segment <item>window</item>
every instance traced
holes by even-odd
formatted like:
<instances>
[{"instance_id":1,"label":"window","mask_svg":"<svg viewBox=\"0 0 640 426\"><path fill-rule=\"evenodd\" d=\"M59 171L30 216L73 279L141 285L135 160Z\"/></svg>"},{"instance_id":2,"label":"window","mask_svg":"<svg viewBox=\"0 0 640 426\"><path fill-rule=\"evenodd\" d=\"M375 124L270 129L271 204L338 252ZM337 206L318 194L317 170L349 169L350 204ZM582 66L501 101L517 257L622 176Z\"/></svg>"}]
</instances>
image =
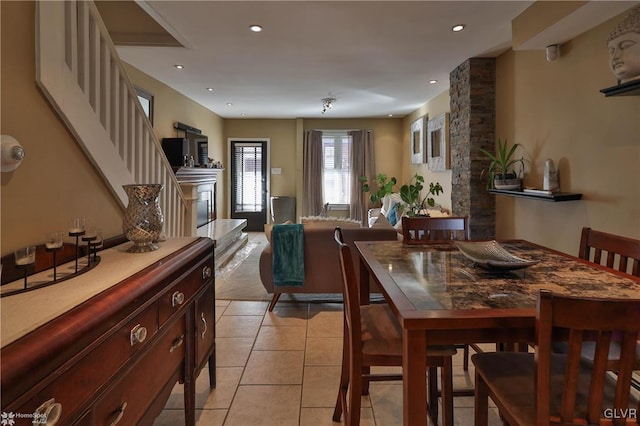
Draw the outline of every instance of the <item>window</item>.
<instances>
[{"instance_id":1,"label":"window","mask_svg":"<svg viewBox=\"0 0 640 426\"><path fill-rule=\"evenodd\" d=\"M350 205L350 167L351 145L351 137L345 132L331 132L323 131L322 141L323 147L323 195L324 203L346 205Z\"/></svg>"},{"instance_id":2,"label":"window","mask_svg":"<svg viewBox=\"0 0 640 426\"><path fill-rule=\"evenodd\" d=\"M141 88L135 87L135 89L139 101L145 114L149 120L153 126L153 108L154 96L150 93Z\"/></svg>"}]
</instances>

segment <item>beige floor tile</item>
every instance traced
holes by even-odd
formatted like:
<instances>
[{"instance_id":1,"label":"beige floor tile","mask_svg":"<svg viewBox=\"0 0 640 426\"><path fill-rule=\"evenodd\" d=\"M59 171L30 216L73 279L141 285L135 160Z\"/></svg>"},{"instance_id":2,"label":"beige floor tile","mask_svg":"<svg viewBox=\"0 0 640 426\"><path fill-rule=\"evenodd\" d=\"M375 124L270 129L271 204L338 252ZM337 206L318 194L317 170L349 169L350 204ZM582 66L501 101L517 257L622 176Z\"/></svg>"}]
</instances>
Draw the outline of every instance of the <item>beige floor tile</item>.
<instances>
[{"instance_id":1,"label":"beige floor tile","mask_svg":"<svg viewBox=\"0 0 640 426\"><path fill-rule=\"evenodd\" d=\"M272 312L267 311L263 321L263 325L275 325L298 326L307 326L308 310L308 305L298 306L277 305Z\"/></svg>"},{"instance_id":2,"label":"beige floor tile","mask_svg":"<svg viewBox=\"0 0 640 426\"><path fill-rule=\"evenodd\" d=\"M268 306L268 302L248 301L232 301L226 309L224 315L264 315L266 311Z\"/></svg>"},{"instance_id":3,"label":"beige floor tile","mask_svg":"<svg viewBox=\"0 0 640 426\"><path fill-rule=\"evenodd\" d=\"M343 311L321 311L312 315L310 311L307 329L307 337L343 337Z\"/></svg>"},{"instance_id":4,"label":"beige floor tile","mask_svg":"<svg viewBox=\"0 0 640 426\"><path fill-rule=\"evenodd\" d=\"M242 374L243 369L239 367L231 368L217 368L216 387L211 391L209 384L208 368L203 369L196 381L196 409L224 409L229 408ZM184 386L181 384L177 384L172 391L171 395L165 407L167 409L182 409L184 406Z\"/></svg>"},{"instance_id":5,"label":"beige floor tile","mask_svg":"<svg viewBox=\"0 0 640 426\"><path fill-rule=\"evenodd\" d=\"M217 323L218 321L222 316L226 308L224 307L216 307L215 310L215 322Z\"/></svg>"},{"instance_id":6,"label":"beige floor tile","mask_svg":"<svg viewBox=\"0 0 640 426\"><path fill-rule=\"evenodd\" d=\"M332 419L334 408L301 408L300 421L300 426L335 426L339 423L334 423ZM371 408L363 408L361 411L360 426L375 426L373 415ZM342 423L344 423L344 418L342 418Z\"/></svg>"},{"instance_id":7,"label":"beige floor tile","mask_svg":"<svg viewBox=\"0 0 640 426\"><path fill-rule=\"evenodd\" d=\"M170 426L183 425L185 424L184 411L181 409L167 409L165 408L154 421L153 426Z\"/></svg>"},{"instance_id":8,"label":"beige floor tile","mask_svg":"<svg viewBox=\"0 0 640 426\"><path fill-rule=\"evenodd\" d=\"M255 343L254 350L299 350L304 351L306 343L306 328L297 326L262 326L259 331Z\"/></svg>"},{"instance_id":9,"label":"beige floor tile","mask_svg":"<svg viewBox=\"0 0 640 426\"><path fill-rule=\"evenodd\" d=\"M212 410L209 409L205 410L196 410L196 426L222 426L229 410L222 410L218 409Z\"/></svg>"},{"instance_id":10,"label":"beige floor tile","mask_svg":"<svg viewBox=\"0 0 640 426\"><path fill-rule=\"evenodd\" d=\"M291 384L302 385L303 371L304 351L253 351L251 354L241 380L241 385L252 384L270 385L277 384Z\"/></svg>"},{"instance_id":11,"label":"beige floor tile","mask_svg":"<svg viewBox=\"0 0 640 426\"><path fill-rule=\"evenodd\" d=\"M317 407L331 408L335 407L340 377L340 366L305 366L302 399L302 407L307 408L319 408ZM369 396L362 396L362 407L370 407Z\"/></svg>"},{"instance_id":12,"label":"beige floor tile","mask_svg":"<svg viewBox=\"0 0 640 426\"><path fill-rule=\"evenodd\" d=\"M387 426L398 425L402 425L402 389L401 382L378 382L370 385L370 397L371 405L376 423L376 425L383 425Z\"/></svg>"},{"instance_id":13,"label":"beige floor tile","mask_svg":"<svg viewBox=\"0 0 640 426\"><path fill-rule=\"evenodd\" d=\"M248 359L255 340L254 338L237 337L216 337L216 363L218 367L226 367L237 366L244 367Z\"/></svg>"},{"instance_id":14,"label":"beige floor tile","mask_svg":"<svg viewBox=\"0 0 640 426\"><path fill-rule=\"evenodd\" d=\"M340 366L342 362L342 353L343 337L326 338L317 338L315 337L306 339L306 344L305 365L335 365Z\"/></svg>"},{"instance_id":15,"label":"beige floor tile","mask_svg":"<svg viewBox=\"0 0 640 426\"><path fill-rule=\"evenodd\" d=\"M338 311L343 312L343 303L309 303L309 318L320 312L334 311Z\"/></svg>"},{"instance_id":16,"label":"beige floor tile","mask_svg":"<svg viewBox=\"0 0 640 426\"><path fill-rule=\"evenodd\" d=\"M218 321L216 325L216 337L249 337L254 338L256 337L262 320L262 316L231 316L223 315Z\"/></svg>"},{"instance_id":17,"label":"beige floor tile","mask_svg":"<svg viewBox=\"0 0 640 426\"><path fill-rule=\"evenodd\" d=\"M218 307L225 307L229 305L231 301L229 300L216 299L215 302L215 306Z\"/></svg>"},{"instance_id":18,"label":"beige floor tile","mask_svg":"<svg viewBox=\"0 0 640 426\"><path fill-rule=\"evenodd\" d=\"M267 385L265 386L240 386L226 419L225 426L290 426L299 425L301 385L281 385L275 386Z\"/></svg>"}]
</instances>

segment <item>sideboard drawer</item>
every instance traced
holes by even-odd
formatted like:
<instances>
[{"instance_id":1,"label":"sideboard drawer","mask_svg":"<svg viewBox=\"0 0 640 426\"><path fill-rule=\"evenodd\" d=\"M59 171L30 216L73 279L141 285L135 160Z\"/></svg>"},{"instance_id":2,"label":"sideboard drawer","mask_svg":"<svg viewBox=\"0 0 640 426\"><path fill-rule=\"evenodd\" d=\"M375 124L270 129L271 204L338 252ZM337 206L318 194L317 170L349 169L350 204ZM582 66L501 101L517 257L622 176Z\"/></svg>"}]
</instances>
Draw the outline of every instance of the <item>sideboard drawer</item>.
<instances>
[{"instance_id":1,"label":"sideboard drawer","mask_svg":"<svg viewBox=\"0 0 640 426\"><path fill-rule=\"evenodd\" d=\"M64 424L75 414L81 403L96 392L99 386L115 374L139 348L145 347L157 332L157 303L153 303L110 336L103 342L75 364L72 368L63 367L66 371L61 372L60 377L40 391L17 411L24 413L33 413L44 403L52 398L62 406L62 414L59 423Z\"/></svg>"},{"instance_id":2,"label":"sideboard drawer","mask_svg":"<svg viewBox=\"0 0 640 426\"><path fill-rule=\"evenodd\" d=\"M208 356L211 352L215 341L215 301L214 286L212 282L206 290L196 301L196 311L195 315L196 325L195 329L196 333L195 340L195 354L196 358L195 365L197 370L201 369L206 362Z\"/></svg>"},{"instance_id":3,"label":"sideboard drawer","mask_svg":"<svg viewBox=\"0 0 640 426\"><path fill-rule=\"evenodd\" d=\"M134 365L125 376L105 392L105 396L96 404L94 413L95 425L134 425L144 415L153 396L164 386L168 379L179 369L184 369L185 348L187 341L185 333L185 318L181 317L158 340L148 354Z\"/></svg>"},{"instance_id":4,"label":"sideboard drawer","mask_svg":"<svg viewBox=\"0 0 640 426\"><path fill-rule=\"evenodd\" d=\"M200 263L183 278L179 279L173 286L160 297L159 302L159 323L161 325L190 300L198 291L207 280L210 280L213 274L213 256L209 256L206 260Z\"/></svg>"}]
</instances>

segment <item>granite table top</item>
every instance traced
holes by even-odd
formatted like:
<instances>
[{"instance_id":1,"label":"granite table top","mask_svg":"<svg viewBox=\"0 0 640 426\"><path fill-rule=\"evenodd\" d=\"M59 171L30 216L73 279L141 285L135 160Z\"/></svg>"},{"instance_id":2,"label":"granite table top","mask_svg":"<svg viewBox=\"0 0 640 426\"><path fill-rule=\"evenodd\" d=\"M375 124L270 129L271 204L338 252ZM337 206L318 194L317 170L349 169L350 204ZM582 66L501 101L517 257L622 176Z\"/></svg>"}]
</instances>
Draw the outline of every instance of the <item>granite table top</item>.
<instances>
[{"instance_id":1,"label":"granite table top","mask_svg":"<svg viewBox=\"0 0 640 426\"><path fill-rule=\"evenodd\" d=\"M376 263L379 271L386 271L386 276L376 276L379 281L389 280L401 290L416 310L531 309L535 308L538 291L544 289L563 295L600 298L640 299L640 279L629 278L570 256L524 241L511 241L499 243L509 252L521 258L535 260L540 262L525 269L515 270L489 270L475 264L453 245L445 244L409 246L400 242L359 242L358 246L369 264Z\"/></svg>"}]
</instances>

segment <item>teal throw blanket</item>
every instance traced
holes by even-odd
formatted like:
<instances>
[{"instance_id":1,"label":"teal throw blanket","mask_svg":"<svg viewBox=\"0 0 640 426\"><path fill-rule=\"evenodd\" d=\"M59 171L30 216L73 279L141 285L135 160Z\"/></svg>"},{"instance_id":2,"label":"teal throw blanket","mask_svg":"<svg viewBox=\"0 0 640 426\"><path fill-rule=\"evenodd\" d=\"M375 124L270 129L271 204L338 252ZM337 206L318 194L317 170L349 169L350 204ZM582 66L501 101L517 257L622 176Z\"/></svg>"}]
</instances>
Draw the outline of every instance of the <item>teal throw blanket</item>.
<instances>
[{"instance_id":1,"label":"teal throw blanket","mask_svg":"<svg viewBox=\"0 0 640 426\"><path fill-rule=\"evenodd\" d=\"M272 270L274 286L296 286L301 287L304 283L304 233L302 224L275 224L272 229L272 236L271 240L272 248Z\"/></svg>"}]
</instances>

